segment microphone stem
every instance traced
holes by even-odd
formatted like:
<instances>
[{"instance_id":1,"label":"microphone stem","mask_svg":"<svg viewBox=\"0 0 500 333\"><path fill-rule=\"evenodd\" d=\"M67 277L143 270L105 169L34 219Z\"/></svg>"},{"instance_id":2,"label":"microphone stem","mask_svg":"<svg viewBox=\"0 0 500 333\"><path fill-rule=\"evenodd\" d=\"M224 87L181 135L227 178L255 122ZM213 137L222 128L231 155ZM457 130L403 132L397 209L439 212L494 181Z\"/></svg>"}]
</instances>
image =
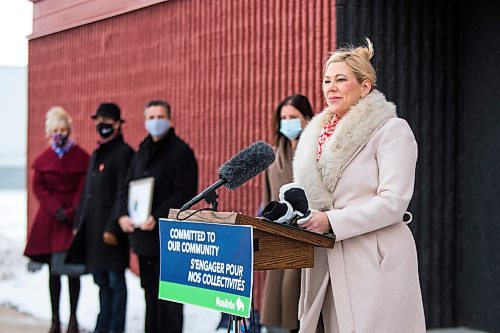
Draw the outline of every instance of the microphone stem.
<instances>
[{"instance_id":1,"label":"microphone stem","mask_svg":"<svg viewBox=\"0 0 500 333\"><path fill-rule=\"evenodd\" d=\"M204 199L208 204L212 204L217 201L218 196L216 192L214 191L223 185L227 182L226 180L221 178L216 182L208 187L203 191L181 207L180 212L182 212L188 209L192 206ZM215 209L216 210L217 209L217 205L216 204Z\"/></svg>"}]
</instances>

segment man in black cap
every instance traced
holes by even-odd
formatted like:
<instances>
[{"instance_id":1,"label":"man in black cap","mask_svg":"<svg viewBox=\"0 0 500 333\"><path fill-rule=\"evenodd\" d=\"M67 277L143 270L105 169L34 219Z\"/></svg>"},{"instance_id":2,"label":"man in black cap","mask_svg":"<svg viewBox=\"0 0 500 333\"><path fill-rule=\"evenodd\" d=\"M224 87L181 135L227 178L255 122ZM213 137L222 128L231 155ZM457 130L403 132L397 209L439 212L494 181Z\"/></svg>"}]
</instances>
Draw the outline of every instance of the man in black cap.
<instances>
[{"instance_id":1,"label":"man in black cap","mask_svg":"<svg viewBox=\"0 0 500 333\"><path fill-rule=\"evenodd\" d=\"M171 110L167 101L153 100L146 104L144 113L145 119L144 125L149 135L144 140L141 144L131 163L129 174L129 180L135 180L148 177L154 177L154 185L151 214L137 229L129 216L127 207L128 187L121 188L121 209L119 223L124 232L130 233L131 247L138 254L141 285L144 290L146 305L145 333L181 333L183 325L183 308L182 304L158 299L160 260L160 249L158 219L167 217L170 208L179 208L196 194L198 181L198 174L197 163L193 152L189 146L177 136L171 123Z\"/></svg>"},{"instance_id":2,"label":"man in black cap","mask_svg":"<svg viewBox=\"0 0 500 333\"><path fill-rule=\"evenodd\" d=\"M117 204L118 192L125 182L129 164L135 151L124 142L121 129L124 122L121 116L119 107L113 103L103 103L98 108L96 114L92 116L100 138L97 149L92 153L87 173L86 181L76 219L78 233L82 233L83 237L76 237L77 241L85 243L83 249L86 267L93 275L95 283L99 286L100 311L96 323L95 332L124 332L127 292L124 273L129 264L129 249L128 238L119 227L117 217L118 208ZM76 244L72 245L76 248L82 248Z\"/></svg>"}]
</instances>

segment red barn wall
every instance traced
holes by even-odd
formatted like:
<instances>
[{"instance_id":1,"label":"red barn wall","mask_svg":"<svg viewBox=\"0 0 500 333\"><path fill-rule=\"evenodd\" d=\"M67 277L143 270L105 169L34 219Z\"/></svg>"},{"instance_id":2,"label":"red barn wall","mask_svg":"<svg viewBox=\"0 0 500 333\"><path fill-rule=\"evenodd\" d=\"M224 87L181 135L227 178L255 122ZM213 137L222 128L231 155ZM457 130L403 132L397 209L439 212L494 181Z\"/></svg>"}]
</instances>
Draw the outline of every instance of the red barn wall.
<instances>
[{"instance_id":1,"label":"red barn wall","mask_svg":"<svg viewBox=\"0 0 500 333\"><path fill-rule=\"evenodd\" d=\"M171 102L173 123L178 134L194 149L199 165L201 190L217 179L216 169L234 154L256 140L271 140L271 115L280 100L291 93L302 93L310 98L316 113L324 106L321 90L322 62L335 46L335 2L328 0L310 0L196 1L187 0L164 2L128 13L31 40L29 42L29 64L28 165L32 164L35 158L48 145L44 135L44 115L51 106L62 105L73 117L73 136L90 153L96 146L97 137L91 117L100 102L113 101L120 105L126 122L124 126L125 138L135 149L146 134L143 125L143 105L150 99L165 99ZM220 189L220 211L240 211L250 215L255 214L261 196L260 177L256 177L235 191ZM30 188L28 192L28 221L31 222L38 205ZM29 182L32 177L31 169L28 174Z\"/></svg>"}]
</instances>

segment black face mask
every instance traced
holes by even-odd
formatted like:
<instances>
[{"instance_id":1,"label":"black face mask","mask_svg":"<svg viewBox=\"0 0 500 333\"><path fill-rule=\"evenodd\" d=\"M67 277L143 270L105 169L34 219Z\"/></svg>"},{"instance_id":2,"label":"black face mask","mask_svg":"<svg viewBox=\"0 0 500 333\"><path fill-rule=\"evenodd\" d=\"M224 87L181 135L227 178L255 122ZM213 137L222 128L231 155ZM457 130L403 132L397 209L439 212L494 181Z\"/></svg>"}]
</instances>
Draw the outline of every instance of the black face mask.
<instances>
[{"instance_id":1,"label":"black face mask","mask_svg":"<svg viewBox=\"0 0 500 333\"><path fill-rule=\"evenodd\" d=\"M100 123L96 125L96 127L97 131L101 137L106 138L110 137L114 132L115 130L112 124L102 123Z\"/></svg>"}]
</instances>

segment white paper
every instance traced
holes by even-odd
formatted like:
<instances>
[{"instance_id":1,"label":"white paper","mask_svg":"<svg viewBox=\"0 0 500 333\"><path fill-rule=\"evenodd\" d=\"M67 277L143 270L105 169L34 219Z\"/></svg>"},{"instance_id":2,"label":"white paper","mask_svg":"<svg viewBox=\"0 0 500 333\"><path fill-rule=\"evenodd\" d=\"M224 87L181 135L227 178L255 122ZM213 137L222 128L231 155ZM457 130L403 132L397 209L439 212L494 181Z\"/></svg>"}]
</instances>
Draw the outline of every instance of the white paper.
<instances>
[{"instance_id":1,"label":"white paper","mask_svg":"<svg viewBox=\"0 0 500 333\"><path fill-rule=\"evenodd\" d=\"M154 179L155 178L151 177L141 179L132 181L129 184L128 207L129 215L133 222L135 227L139 227L146 222L151 213L152 200L154 187Z\"/></svg>"}]
</instances>

